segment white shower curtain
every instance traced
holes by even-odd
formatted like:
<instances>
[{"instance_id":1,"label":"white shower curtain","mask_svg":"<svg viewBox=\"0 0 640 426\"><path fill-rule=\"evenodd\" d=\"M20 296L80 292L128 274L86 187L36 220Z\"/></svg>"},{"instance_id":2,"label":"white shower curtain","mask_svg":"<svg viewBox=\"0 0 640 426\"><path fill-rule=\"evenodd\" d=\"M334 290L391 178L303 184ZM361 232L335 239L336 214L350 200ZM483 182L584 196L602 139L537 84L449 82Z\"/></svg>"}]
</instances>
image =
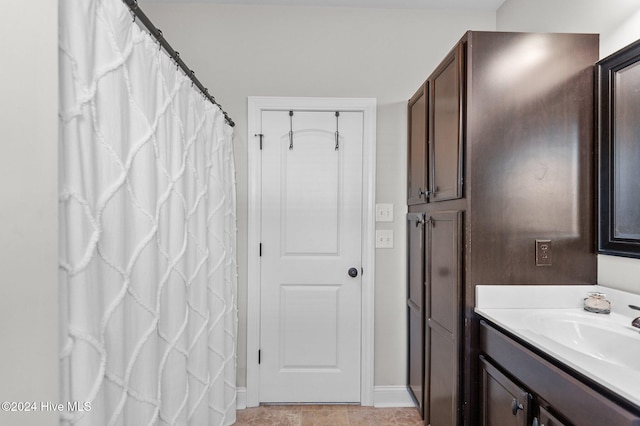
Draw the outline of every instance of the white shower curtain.
<instances>
[{"instance_id":1,"label":"white shower curtain","mask_svg":"<svg viewBox=\"0 0 640 426\"><path fill-rule=\"evenodd\" d=\"M98 426L186 425L191 426L229 425L235 422L236 313L236 236L234 164L231 141L232 133L219 108L203 98L155 41L136 26L126 6L119 0L60 0L60 181L61 399L66 408L60 424Z\"/></svg>"}]
</instances>

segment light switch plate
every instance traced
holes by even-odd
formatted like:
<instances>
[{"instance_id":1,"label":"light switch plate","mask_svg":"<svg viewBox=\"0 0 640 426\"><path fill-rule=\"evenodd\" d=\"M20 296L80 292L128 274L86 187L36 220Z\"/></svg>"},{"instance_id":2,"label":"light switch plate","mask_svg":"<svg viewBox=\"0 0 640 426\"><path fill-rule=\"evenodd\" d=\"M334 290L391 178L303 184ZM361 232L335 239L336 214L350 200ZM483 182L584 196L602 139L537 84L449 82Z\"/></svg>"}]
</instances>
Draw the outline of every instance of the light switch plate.
<instances>
[{"instance_id":1,"label":"light switch plate","mask_svg":"<svg viewBox=\"0 0 640 426\"><path fill-rule=\"evenodd\" d=\"M376 230L376 248L393 248L393 230Z\"/></svg>"},{"instance_id":2,"label":"light switch plate","mask_svg":"<svg viewBox=\"0 0 640 426\"><path fill-rule=\"evenodd\" d=\"M376 222L393 222L393 204L389 203L376 203Z\"/></svg>"}]
</instances>

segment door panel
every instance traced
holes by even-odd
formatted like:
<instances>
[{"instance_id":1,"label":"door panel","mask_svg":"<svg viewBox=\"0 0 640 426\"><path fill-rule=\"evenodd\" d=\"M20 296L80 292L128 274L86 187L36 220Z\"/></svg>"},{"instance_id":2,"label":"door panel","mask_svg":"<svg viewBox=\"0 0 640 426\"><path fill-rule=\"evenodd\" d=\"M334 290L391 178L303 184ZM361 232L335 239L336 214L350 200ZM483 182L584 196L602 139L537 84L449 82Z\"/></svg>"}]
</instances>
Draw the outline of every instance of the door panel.
<instances>
[{"instance_id":1,"label":"door panel","mask_svg":"<svg viewBox=\"0 0 640 426\"><path fill-rule=\"evenodd\" d=\"M422 416L425 398L424 379L425 356L424 347L424 325L425 321L424 300L424 242L425 226L424 213L407 213L408 260L408 296L407 300L409 335L408 344L409 359L408 372L408 380L409 388L418 405L418 408Z\"/></svg>"},{"instance_id":2,"label":"door panel","mask_svg":"<svg viewBox=\"0 0 640 426\"><path fill-rule=\"evenodd\" d=\"M429 408L429 420L432 425L458 425L458 406L459 384L457 348L457 343L452 334L435 326L430 328L430 378L429 395L430 399Z\"/></svg>"},{"instance_id":3,"label":"door panel","mask_svg":"<svg viewBox=\"0 0 640 426\"><path fill-rule=\"evenodd\" d=\"M424 331L423 323L424 319L421 311L409 306L408 309L408 332L409 336L408 345L408 382L409 388L413 395L418 406L418 410L423 414L424 398L424 362L425 364L423 339Z\"/></svg>"},{"instance_id":4,"label":"door panel","mask_svg":"<svg viewBox=\"0 0 640 426\"><path fill-rule=\"evenodd\" d=\"M281 315L280 319L281 329L282 354L279 367L280 371L288 371L305 368L310 369L338 369L337 344L339 340L338 329L339 285L306 285L281 285L280 290L280 297ZM308 330L314 330L314 334L309 333Z\"/></svg>"},{"instance_id":5,"label":"door panel","mask_svg":"<svg viewBox=\"0 0 640 426\"><path fill-rule=\"evenodd\" d=\"M460 198L462 194L462 91L461 55L458 48L448 56L434 72L430 78L430 94L429 115L430 119L429 134L431 184L430 201L439 201Z\"/></svg>"},{"instance_id":6,"label":"door panel","mask_svg":"<svg viewBox=\"0 0 640 426\"><path fill-rule=\"evenodd\" d=\"M425 309L427 318L425 336L428 365L425 378L428 410L424 415L432 425L455 425L459 423L460 417L459 406L461 383L460 373L461 357L459 345L461 333L460 318L462 314L461 307L461 255L462 211L440 211L430 213L427 230L426 291Z\"/></svg>"},{"instance_id":7,"label":"door panel","mask_svg":"<svg viewBox=\"0 0 640 426\"><path fill-rule=\"evenodd\" d=\"M460 295L460 221L458 212L439 212L431 214L430 231L431 262L429 271L430 297L430 318L437 322L449 332L454 333L457 329L461 306Z\"/></svg>"},{"instance_id":8,"label":"door panel","mask_svg":"<svg viewBox=\"0 0 640 426\"><path fill-rule=\"evenodd\" d=\"M526 426L529 417L530 401L531 397L528 393L513 382L483 358L482 356L480 361L481 375L481 412L482 416L481 421L481 426Z\"/></svg>"},{"instance_id":9,"label":"door panel","mask_svg":"<svg viewBox=\"0 0 640 426\"><path fill-rule=\"evenodd\" d=\"M341 112L339 119L339 144L336 150L336 118L334 112L295 112L291 122L288 111L262 111L263 148L262 152L261 273L260 402L356 402L360 401L361 283L362 157L363 117L362 112ZM358 271L358 277L349 277L348 270L353 267ZM288 134L292 130L293 142Z\"/></svg>"},{"instance_id":10,"label":"door panel","mask_svg":"<svg viewBox=\"0 0 640 426\"><path fill-rule=\"evenodd\" d=\"M408 143L408 205L425 203L427 201L426 197L427 187L427 126L428 120L427 115L428 85L426 82L416 93L408 103L409 134Z\"/></svg>"},{"instance_id":11,"label":"door panel","mask_svg":"<svg viewBox=\"0 0 640 426\"><path fill-rule=\"evenodd\" d=\"M407 232L408 238L408 272L409 276L408 295L408 299L421 311L424 303L424 286L425 282L424 277L424 237L425 231L424 227L425 213L409 213L407 216L407 224L408 228Z\"/></svg>"},{"instance_id":12,"label":"door panel","mask_svg":"<svg viewBox=\"0 0 640 426\"><path fill-rule=\"evenodd\" d=\"M340 175L342 157L335 150L335 132L319 129L294 132L294 150L280 149L282 181L281 215L282 245L283 255L299 255L303 256L324 255L338 255L340 235L340 217L341 199Z\"/></svg>"},{"instance_id":13,"label":"door panel","mask_svg":"<svg viewBox=\"0 0 640 426\"><path fill-rule=\"evenodd\" d=\"M569 426L560 420L548 411L548 410L541 406L539 409L539 426Z\"/></svg>"}]
</instances>

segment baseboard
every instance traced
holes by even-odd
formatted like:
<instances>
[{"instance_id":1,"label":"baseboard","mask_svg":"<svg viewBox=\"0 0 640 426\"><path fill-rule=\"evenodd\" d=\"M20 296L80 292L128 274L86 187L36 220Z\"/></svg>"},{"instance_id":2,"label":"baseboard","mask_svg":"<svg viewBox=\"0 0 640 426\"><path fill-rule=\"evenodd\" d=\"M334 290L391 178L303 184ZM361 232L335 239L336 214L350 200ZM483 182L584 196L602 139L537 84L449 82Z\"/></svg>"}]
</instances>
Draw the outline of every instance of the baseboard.
<instances>
[{"instance_id":1,"label":"baseboard","mask_svg":"<svg viewBox=\"0 0 640 426\"><path fill-rule=\"evenodd\" d=\"M245 387L237 387L236 390L236 406L238 410L247 408L247 401L246 392L247 392Z\"/></svg>"},{"instance_id":2,"label":"baseboard","mask_svg":"<svg viewBox=\"0 0 640 426\"><path fill-rule=\"evenodd\" d=\"M408 391L406 385L398 385L394 386L374 386L374 406L379 408L392 407L415 407L415 404Z\"/></svg>"},{"instance_id":3,"label":"baseboard","mask_svg":"<svg viewBox=\"0 0 640 426\"><path fill-rule=\"evenodd\" d=\"M409 394L406 385L397 385L395 386L374 386L374 406L379 408L392 407L415 407L414 401ZM247 408L246 389L245 387L238 387L236 390L236 405L237 409L243 409Z\"/></svg>"}]
</instances>

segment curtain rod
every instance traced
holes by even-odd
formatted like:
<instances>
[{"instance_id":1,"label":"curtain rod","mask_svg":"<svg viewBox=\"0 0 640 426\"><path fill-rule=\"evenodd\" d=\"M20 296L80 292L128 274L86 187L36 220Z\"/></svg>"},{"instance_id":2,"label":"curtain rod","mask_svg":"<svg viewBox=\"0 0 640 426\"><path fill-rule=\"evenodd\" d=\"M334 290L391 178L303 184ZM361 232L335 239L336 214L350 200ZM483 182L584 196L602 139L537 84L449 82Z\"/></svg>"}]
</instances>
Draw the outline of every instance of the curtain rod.
<instances>
[{"instance_id":1,"label":"curtain rod","mask_svg":"<svg viewBox=\"0 0 640 426\"><path fill-rule=\"evenodd\" d=\"M137 0L122 0L129 8L134 17L134 22L136 18L144 25L149 32L158 42L168 54L184 72L187 77L191 80L205 97L207 99L215 105L219 107L225 118L225 121L232 127L236 126L234 122L222 108L220 104L215 99L195 76L195 72L187 67L183 60L180 57L179 52L175 51L163 36L162 31L155 26L137 4Z\"/></svg>"}]
</instances>

